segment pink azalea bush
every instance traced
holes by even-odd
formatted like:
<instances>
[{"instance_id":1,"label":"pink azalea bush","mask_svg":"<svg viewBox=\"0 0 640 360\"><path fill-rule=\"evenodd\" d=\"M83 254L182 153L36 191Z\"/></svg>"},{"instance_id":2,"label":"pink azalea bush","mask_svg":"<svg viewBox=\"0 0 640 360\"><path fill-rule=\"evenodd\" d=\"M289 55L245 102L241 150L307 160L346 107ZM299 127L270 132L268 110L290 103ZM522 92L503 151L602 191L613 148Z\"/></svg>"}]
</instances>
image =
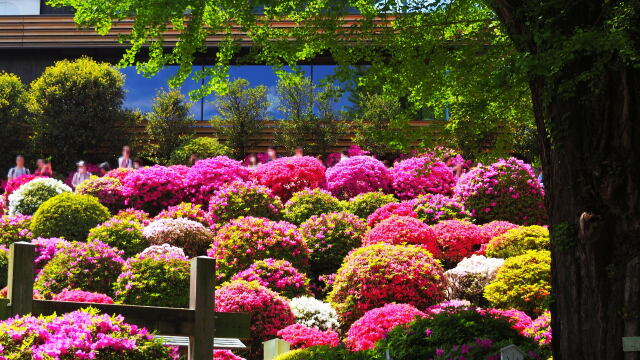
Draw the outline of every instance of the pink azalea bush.
<instances>
[{"instance_id":1,"label":"pink azalea bush","mask_svg":"<svg viewBox=\"0 0 640 360\"><path fill-rule=\"evenodd\" d=\"M551 315L549 311L545 311L544 313L534 320L531 323L523 332L524 335L530 337L543 346L550 346L552 341L551 320Z\"/></svg>"},{"instance_id":2,"label":"pink azalea bush","mask_svg":"<svg viewBox=\"0 0 640 360\"><path fill-rule=\"evenodd\" d=\"M277 336L291 344L291 349L302 349L313 346L324 346L335 347L339 345L340 341L340 337L338 333L332 330L323 331L316 328L308 327L301 324L292 324L278 331Z\"/></svg>"},{"instance_id":3,"label":"pink azalea bush","mask_svg":"<svg viewBox=\"0 0 640 360\"><path fill-rule=\"evenodd\" d=\"M95 303L104 304L113 304L113 299L110 297L104 294L79 290L63 290L62 292L53 296L52 300L60 301L79 302Z\"/></svg>"},{"instance_id":4,"label":"pink azalea bush","mask_svg":"<svg viewBox=\"0 0 640 360\"><path fill-rule=\"evenodd\" d=\"M104 176L105 177L116 179L123 183L125 178L130 174L137 171L131 168L116 168L118 169L113 169L107 172Z\"/></svg>"},{"instance_id":5,"label":"pink azalea bush","mask_svg":"<svg viewBox=\"0 0 640 360\"><path fill-rule=\"evenodd\" d=\"M123 186L123 195L127 198L126 204L137 209L142 209L152 213L156 213L169 206L179 204L185 196L185 184L181 175L173 169L158 165L150 167L146 167L129 173L122 182Z\"/></svg>"},{"instance_id":6,"label":"pink azalea bush","mask_svg":"<svg viewBox=\"0 0 640 360\"><path fill-rule=\"evenodd\" d=\"M208 207L209 200L216 190L220 188L222 185L236 181L246 181L250 179L250 172L241 162L229 158L225 156L220 156L197 161L188 171L185 178L185 184L188 189L188 197L189 201L195 204L201 204Z\"/></svg>"},{"instance_id":7,"label":"pink azalea bush","mask_svg":"<svg viewBox=\"0 0 640 360\"><path fill-rule=\"evenodd\" d=\"M378 209L368 216L367 220L369 227L373 228L376 225L380 222L392 216L403 216L408 217L417 218L417 214L414 210L414 201L404 201L402 202L395 202L387 204Z\"/></svg>"},{"instance_id":8,"label":"pink azalea bush","mask_svg":"<svg viewBox=\"0 0 640 360\"><path fill-rule=\"evenodd\" d=\"M393 216L380 222L366 234L363 243L365 246L381 242L394 245L410 244L422 247L429 251L434 257L438 258L441 256L436 234L432 228L419 220L411 217L401 216Z\"/></svg>"},{"instance_id":9,"label":"pink azalea bush","mask_svg":"<svg viewBox=\"0 0 640 360\"><path fill-rule=\"evenodd\" d=\"M362 193L380 191L387 192L390 190L391 180L389 171L382 162L369 156L353 156L337 164L326 171L327 185L327 189L335 196L341 199L348 199Z\"/></svg>"},{"instance_id":10,"label":"pink azalea bush","mask_svg":"<svg viewBox=\"0 0 640 360\"><path fill-rule=\"evenodd\" d=\"M63 239L57 238L36 238L30 242L35 245L35 256L34 263L35 271L36 275L39 274L43 267L62 249L69 245L69 242Z\"/></svg>"},{"instance_id":11,"label":"pink azalea bush","mask_svg":"<svg viewBox=\"0 0 640 360\"><path fill-rule=\"evenodd\" d=\"M452 198L439 194L427 194L425 195L421 195L412 202L414 206L413 209L416 213L416 217L427 224L435 224L444 220L466 220L470 219L470 215L465 209L463 204Z\"/></svg>"},{"instance_id":12,"label":"pink azalea bush","mask_svg":"<svg viewBox=\"0 0 640 360\"><path fill-rule=\"evenodd\" d=\"M122 185L119 179L108 177L103 177L91 176L89 179L84 181L75 188L75 192L81 194L94 196L113 213L123 208L125 202L125 198L122 191Z\"/></svg>"},{"instance_id":13,"label":"pink azalea bush","mask_svg":"<svg viewBox=\"0 0 640 360\"><path fill-rule=\"evenodd\" d=\"M4 203L8 203L9 196L22 185L27 183L36 178L38 178L41 176L31 175L25 175L9 180L8 180L4 188L4 192L2 196Z\"/></svg>"},{"instance_id":14,"label":"pink azalea bush","mask_svg":"<svg viewBox=\"0 0 640 360\"><path fill-rule=\"evenodd\" d=\"M449 167L440 161L436 161L426 156L414 157L403 160L397 163L390 169L391 185L396 196L401 199L412 199L420 195L429 193L433 194L452 195L454 186L456 182L454 174Z\"/></svg>"},{"instance_id":15,"label":"pink azalea bush","mask_svg":"<svg viewBox=\"0 0 640 360\"><path fill-rule=\"evenodd\" d=\"M220 349L214 349L213 358L213 360L247 360L237 355L236 355L232 352L228 350Z\"/></svg>"},{"instance_id":16,"label":"pink azalea bush","mask_svg":"<svg viewBox=\"0 0 640 360\"><path fill-rule=\"evenodd\" d=\"M378 341L385 337L392 328L412 322L418 317L424 317L425 313L408 304L387 304L381 307L367 311L362 317L352 324L346 335L345 343L348 349L352 351L359 351L372 349Z\"/></svg>"},{"instance_id":17,"label":"pink azalea bush","mask_svg":"<svg viewBox=\"0 0 640 360\"><path fill-rule=\"evenodd\" d=\"M495 237L499 236L505 233L510 230L515 229L520 226L506 221L502 221L496 220L485 224L481 226L481 233L484 239L483 241L484 243L480 250L479 249L478 254L483 255L487 244Z\"/></svg>"},{"instance_id":18,"label":"pink azalea bush","mask_svg":"<svg viewBox=\"0 0 640 360\"><path fill-rule=\"evenodd\" d=\"M112 316L98 313L96 309L85 309L58 316L54 315L38 317L30 316L16 317L0 322L0 358L7 359L59 360L74 359L108 360L115 359L138 359L161 360L170 359L177 360L179 356L176 348L168 347L152 336L146 329L127 324L122 316Z\"/></svg>"},{"instance_id":19,"label":"pink azalea bush","mask_svg":"<svg viewBox=\"0 0 640 360\"><path fill-rule=\"evenodd\" d=\"M544 196L544 191L529 165L520 160L513 158L501 159L497 162L487 166L480 164L461 177L455 188L455 196L464 203L467 210L481 223L499 220L509 221L516 224L527 225L541 225L546 223L547 218L543 200Z\"/></svg>"},{"instance_id":20,"label":"pink azalea bush","mask_svg":"<svg viewBox=\"0 0 640 360\"><path fill-rule=\"evenodd\" d=\"M287 298L293 298L299 296L310 294L309 287L309 280L306 274L300 272L288 261L268 258L254 262L249 268L240 272L233 276L232 280L256 281L263 286L268 288Z\"/></svg>"},{"instance_id":21,"label":"pink azalea bush","mask_svg":"<svg viewBox=\"0 0 640 360\"><path fill-rule=\"evenodd\" d=\"M12 243L23 241L30 241L33 237L30 227L32 216L28 215L17 214L13 215L8 215L0 216L0 244L8 246Z\"/></svg>"},{"instance_id":22,"label":"pink azalea bush","mask_svg":"<svg viewBox=\"0 0 640 360\"><path fill-rule=\"evenodd\" d=\"M443 269L427 250L413 245L391 245L382 243L356 249L346 257L342 266L338 271L333 288L328 299L339 315L340 322L347 328L367 311L393 302L409 304L419 309L424 309L433 304L442 301L444 297Z\"/></svg>"},{"instance_id":23,"label":"pink azalea bush","mask_svg":"<svg viewBox=\"0 0 640 360\"><path fill-rule=\"evenodd\" d=\"M211 224L211 220L209 214L203 209L202 205L189 203L187 202L183 202L177 205L168 207L167 209L161 211L153 220L162 219L174 219L183 218L198 222L208 228Z\"/></svg>"},{"instance_id":24,"label":"pink azalea bush","mask_svg":"<svg viewBox=\"0 0 640 360\"><path fill-rule=\"evenodd\" d=\"M287 201L291 197L293 193L306 189L312 189L320 187L325 183L325 168L320 161L313 157L306 156L302 157L285 157L260 165L256 170L256 175L259 183L270 188L274 195L279 196L283 201Z\"/></svg>"},{"instance_id":25,"label":"pink azalea bush","mask_svg":"<svg viewBox=\"0 0 640 360\"><path fill-rule=\"evenodd\" d=\"M447 265L452 265L467 257L471 256L475 252L481 248L485 240L480 231L480 227L467 221L453 220L446 220L431 226L435 233L440 251L440 259L444 261Z\"/></svg>"},{"instance_id":26,"label":"pink azalea bush","mask_svg":"<svg viewBox=\"0 0 640 360\"><path fill-rule=\"evenodd\" d=\"M268 187L250 182L243 182L237 181L225 185L216 191L210 200L209 205L209 213L212 220L217 223L223 223L242 216L247 216L262 217L274 220L279 218L283 205L279 197L275 196Z\"/></svg>"},{"instance_id":27,"label":"pink azalea bush","mask_svg":"<svg viewBox=\"0 0 640 360\"><path fill-rule=\"evenodd\" d=\"M142 233L150 245L161 245L165 243L182 248L187 256L194 257L205 254L213 240L213 233L201 223L184 218L179 218L175 219L159 219L152 222L143 229Z\"/></svg>"}]
</instances>

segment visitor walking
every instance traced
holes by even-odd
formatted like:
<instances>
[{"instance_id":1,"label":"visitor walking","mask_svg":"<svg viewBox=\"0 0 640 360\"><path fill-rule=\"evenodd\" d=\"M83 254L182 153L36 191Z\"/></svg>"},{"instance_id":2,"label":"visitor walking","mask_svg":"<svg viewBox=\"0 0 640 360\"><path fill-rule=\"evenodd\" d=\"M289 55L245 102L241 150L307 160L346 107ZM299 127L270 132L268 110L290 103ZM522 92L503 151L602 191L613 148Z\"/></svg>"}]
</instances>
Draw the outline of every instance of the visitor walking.
<instances>
[{"instance_id":1,"label":"visitor walking","mask_svg":"<svg viewBox=\"0 0 640 360\"><path fill-rule=\"evenodd\" d=\"M74 174L72 180L72 185L75 189L79 184L88 179L91 175L91 173L87 171L87 169L86 165L84 161L80 161L76 164L77 166L77 170Z\"/></svg>"},{"instance_id":2,"label":"visitor walking","mask_svg":"<svg viewBox=\"0 0 640 360\"><path fill-rule=\"evenodd\" d=\"M257 168L259 164L257 158L258 157L254 154L252 153L248 155L246 161L246 165L249 169L253 169Z\"/></svg>"},{"instance_id":3,"label":"visitor walking","mask_svg":"<svg viewBox=\"0 0 640 360\"><path fill-rule=\"evenodd\" d=\"M25 162L25 159L23 155L18 155L16 158L16 166L10 169L8 173L8 180L12 180L19 177L26 175L30 175L31 173L29 169L24 166Z\"/></svg>"},{"instance_id":4,"label":"visitor walking","mask_svg":"<svg viewBox=\"0 0 640 360\"><path fill-rule=\"evenodd\" d=\"M133 163L131 159L131 151L130 147L125 145L122 149L122 156L118 158L118 167L121 168L134 168Z\"/></svg>"}]
</instances>

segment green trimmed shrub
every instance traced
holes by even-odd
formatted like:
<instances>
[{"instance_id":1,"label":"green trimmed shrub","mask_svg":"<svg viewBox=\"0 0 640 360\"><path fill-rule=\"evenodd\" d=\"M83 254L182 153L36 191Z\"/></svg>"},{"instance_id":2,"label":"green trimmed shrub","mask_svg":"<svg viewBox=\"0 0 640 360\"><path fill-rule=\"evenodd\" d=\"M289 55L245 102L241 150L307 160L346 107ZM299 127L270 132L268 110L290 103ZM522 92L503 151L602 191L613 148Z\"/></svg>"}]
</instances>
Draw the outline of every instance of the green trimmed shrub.
<instances>
[{"instance_id":1,"label":"green trimmed shrub","mask_svg":"<svg viewBox=\"0 0 640 360\"><path fill-rule=\"evenodd\" d=\"M273 360L345 360L354 358L345 350L343 349L334 348L327 346L315 346L307 348L294 350L277 356Z\"/></svg>"},{"instance_id":2,"label":"green trimmed shrub","mask_svg":"<svg viewBox=\"0 0 640 360\"><path fill-rule=\"evenodd\" d=\"M24 84L18 76L11 73L6 73L0 70L0 130L0 161L2 174L6 174L7 169L5 165L12 164L16 154L24 151L26 146L24 139L28 136L27 128L27 124L24 120L27 116L27 96ZM16 136L16 134L21 134L21 136Z\"/></svg>"},{"instance_id":3,"label":"green trimmed shrub","mask_svg":"<svg viewBox=\"0 0 640 360\"><path fill-rule=\"evenodd\" d=\"M486 246L485 252L488 257L501 258L506 258L521 255L530 250L550 250L550 241L548 228L542 226L535 225L512 229L501 235L494 237Z\"/></svg>"},{"instance_id":4,"label":"green trimmed shrub","mask_svg":"<svg viewBox=\"0 0 640 360\"><path fill-rule=\"evenodd\" d=\"M544 310L549 309L549 305L551 289L551 259L550 252L546 250L530 250L521 255L508 258L498 271L494 280L484 288L484 296L492 306L501 309L509 309L514 308L530 314L540 315Z\"/></svg>"},{"instance_id":5,"label":"green trimmed shrub","mask_svg":"<svg viewBox=\"0 0 640 360\"><path fill-rule=\"evenodd\" d=\"M177 164L190 165L189 161L192 155L196 155L201 159L212 158L218 156L227 156L231 155L231 149L224 145L218 142L217 138L204 137L192 138L172 152L170 160L170 163Z\"/></svg>"},{"instance_id":6,"label":"green trimmed shrub","mask_svg":"<svg viewBox=\"0 0 640 360\"><path fill-rule=\"evenodd\" d=\"M111 219L90 230L87 241L98 240L123 251L126 257L131 257L145 249L150 244L142 233L143 226L137 222L130 220L125 220Z\"/></svg>"},{"instance_id":7,"label":"green trimmed shrub","mask_svg":"<svg viewBox=\"0 0 640 360\"><path fill-rule=\"evenodd\" d=\"M226 184L216 191L209 202L209 210L212 221L219 223L225 223L233 219L244 216L263 217L272 220L279 220L283 205L279 197L272 194L271 190L265 186L248 182L235 181L235 182Z\"/></svg>"},{"instance_id":8,"label":"green trimmed shrub","mask_svg":"<svg viewBox=\"0 0 640 360\"><path fill-rule=\"evenodd\" d=\"M345 202L344 206L346 210L364 219L365 219L379 208L389 203L397 201L393 194L385 194L381 192L368 192L356 196Z\"/></svg>"},{"instance_id":9,"label":"green trimmed shrub","mask_svg":"<svg viewBox=\"0 0 640 360\"><path fill-rule=\"evenodd\" d=\"M312 216L336 212L342 210L342 205L340 201L329 193L323 190L317 189L312 190L308 189L295 193L287 202L282 213L284 219L289 222L297 225L301 224Z\"/></svg>"},{"instance_id":10,"label":"green trimmed shrub","mask_svg":"<svg viewBox=\"0 0 640 360\"><path fill-rule=\"evenodd\" d=\"M59 194L66 192L72 192L71 188L60 181L50 178L36 178L22 185L9 196L9 214L16 215L14 214L33 215L43 203L49 199Z\"/></svg>"},{"instance_id":11,"label":"green trimmed shrub","mask_svg":"<svg viewBox=\"0 0 640 360\"><path fill-rule=\"evenodd\" d=\"M31 224L31 231L35 237L41 237L45 238L58 237L71 241L82 241L86 240L89 230L110 219L110 211L99 202L97 198L87 195L83 195L71 193L63 193L44 202L36 212L33 217Z\"/></svg>"}]
</instances>

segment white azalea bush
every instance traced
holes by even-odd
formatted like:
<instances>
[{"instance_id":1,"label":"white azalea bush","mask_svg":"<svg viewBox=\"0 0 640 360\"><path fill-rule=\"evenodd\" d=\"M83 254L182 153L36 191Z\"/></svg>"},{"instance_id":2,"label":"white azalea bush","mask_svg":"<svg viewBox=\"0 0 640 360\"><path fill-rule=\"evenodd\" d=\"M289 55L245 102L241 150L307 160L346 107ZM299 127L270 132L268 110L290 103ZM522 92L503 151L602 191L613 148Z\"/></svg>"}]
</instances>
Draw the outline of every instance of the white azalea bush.
<instances>
[{"instance_id":1,"label":"white azalea bush","mask_svg":"<svg viewBox=\"0 0 640 360\"><path fill-rule=\"evenodd\" d=\"M339 325L337 314L330 304L323 302L312 297L303 296L292 299L289 304L298 324L301 324L311 328L316 328L323 331L339 329L340 323Z\"/></svg>"},{"instance_id":2,"label":"white azalea bush","mask_svg":"<svg viewBox=\"0 0 640 360\"><path fill-rule=\"evenodd\" d=\"M170 245L165 243L161 245L152 245L144 249L141 253L141 255L149 256L153 256L157 255L162 256L187 257L184 252L182 248Z\"/></svg>"},{"instance_id":3,"label":"white azalea bush","mask_svg":"<svg viewBox=\"0 0 640 360\"><path fill-rule=\"evenodd\" d=\"M64 192L72 192L72 189L61 181L50 178L36 178L24 184L9 196L9 214L13 215L18 214L29 215L33 215L42 203L55 196Z\"/></svg>"},{"instance_id":4,"label":"white azalea bush","mask_svg":"<svg viewBox=\"0 0 640 360\"><path fill-rule=\"evenodd\" d=\"M461 299L468 300L474 303L484 303L483 292L485 286L494 279L498 270L504 263L504 259L494 258L490 258L480 255L474 255L464 259L454 268L449 270L444 273L446 284L447 299Z\"/></svg>"}]
</instances>

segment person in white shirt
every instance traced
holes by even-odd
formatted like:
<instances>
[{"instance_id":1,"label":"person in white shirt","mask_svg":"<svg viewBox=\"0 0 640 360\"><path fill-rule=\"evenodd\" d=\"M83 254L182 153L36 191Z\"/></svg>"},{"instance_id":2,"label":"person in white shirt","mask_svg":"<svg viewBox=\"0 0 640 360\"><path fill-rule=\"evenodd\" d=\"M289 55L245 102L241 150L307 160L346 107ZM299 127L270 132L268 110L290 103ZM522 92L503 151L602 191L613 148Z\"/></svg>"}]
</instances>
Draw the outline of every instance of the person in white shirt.
<instances>
[{"instance_id":1,"label":"person in white shirt","mask_svg":"<svg viewBox=\"0 0 640 360\"><path fill-rule=\"evenodd\" d=\"M133 168L133 162L131 158L130 159L131 154L131 150L129 146L123 146L122 151L122 156L118 158L118 167L121 168Z\"/></svg>"},{"instance_id":2,"label":"person in white shirt","mask_svg":"<svg viewBox=\"0 0 640 360\"><path fill-rule=\"evenodd\" d=\"M8 180L12 180L19 177L26 175L30 175L31 173L29 169L24 166L25 160L24 156L19 154L16 158L16 166L10 169L8 173Z\"/></svg>"},{"instance_id":3,"label":"person in white shirt","mask_svg":"<svg viewBox=\"0 0 640 360\"><path fill-rule=\"evenodd\" d=\"M76 164L77 166L77 170L74 174L72 180L72 184L74 188L78 186L79 184L88 179L91 175L91 173L87 171L87 169L86 165L84 161L80 161Z\"/></svg>"}]
</instances>

